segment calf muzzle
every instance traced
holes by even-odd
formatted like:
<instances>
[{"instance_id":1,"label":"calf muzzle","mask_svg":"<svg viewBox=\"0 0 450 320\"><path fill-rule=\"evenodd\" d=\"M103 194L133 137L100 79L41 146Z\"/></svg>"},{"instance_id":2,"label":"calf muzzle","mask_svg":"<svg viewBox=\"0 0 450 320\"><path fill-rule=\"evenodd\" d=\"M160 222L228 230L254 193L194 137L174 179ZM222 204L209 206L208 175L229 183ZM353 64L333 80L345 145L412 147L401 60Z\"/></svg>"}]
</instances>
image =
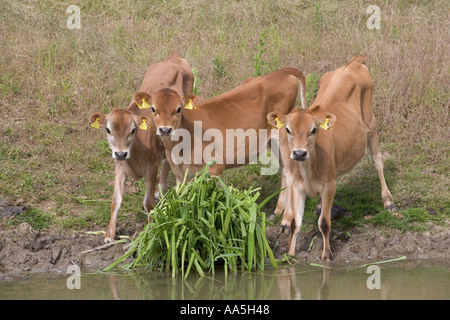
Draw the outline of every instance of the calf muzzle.
<instances>
[{"instance_id":1,"label":"calf muzzle","mask_svg":"<svg viewBox=\"0 0 450 320\"><path fill-rule=\"evenodd\" d=\"M117 160L125 160L129 158L128 153L127 151L115 151L114 154L113 158Z\"/></svg>"},{"instance_id":2,"label":"calf muzzle","mask_svg":"<svg viewBox=\"0 0 450 320\"><path fill-rule=\"evenodd\" d=\"M292 159L298 161L303 161L307 160L307 155L308 155L306 150L298 149L300 150L293 150L291 156Z\"/></svg>"},{"instance_id":3,"label":"calf muzzle","mask_svg":"<svg viewBox=\"0 0 450 320\"><path fill-rule=\"evenodd\" d=\"M158 131L158 134L161 135L170 135L172 132L172 127L160 127Z\"/></svg>"}]
</instances>

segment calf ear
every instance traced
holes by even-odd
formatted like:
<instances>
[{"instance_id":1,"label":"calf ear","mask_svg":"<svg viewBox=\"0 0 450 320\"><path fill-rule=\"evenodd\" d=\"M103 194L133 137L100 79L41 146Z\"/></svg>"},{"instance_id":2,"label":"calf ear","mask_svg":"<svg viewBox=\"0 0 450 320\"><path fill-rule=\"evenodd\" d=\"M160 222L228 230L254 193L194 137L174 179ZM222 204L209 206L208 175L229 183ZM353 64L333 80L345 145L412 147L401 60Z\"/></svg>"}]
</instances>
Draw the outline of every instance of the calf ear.
<instances>
[{"instance_id":1,"label":"calf ear","mask_svg":"<svg viewBox=\"0 0 450 320\"><path fill-rule=\"evenodd\" d=\"M139 116L135 116L136 123L139 128L143 130L147 130L151 125L151 119L148 117L141 115L137 115Z\"/></svg>"},{"instance_id":2,"label":"calf ear","mask_svg":"<svg viewBox=\"0 0 450 320\"><path fill-rule=\"evenodd\" d=\"M275 111L268 114L267 117L268 122L273 128L278 129L282 128L285 124L285 115L283 115L279 113L276 111Z\"/></svg>"},{"instance_id":3,"label":"calf ear","mask_svg":"<svg viewBox=\"0 0 450 320\"><path fill-rule=\"evenodd\" d=\"M90 125L95 128L98 129L100 128L100 125L104 123L106 118L106 116L102 113L98 112L94 112L90 117Z\"/></svg>"},{"instance_id":4,"label":"calf ear","mask_svg":"<svg viewBox=\"0 0 450 320\"><path fill-rule=\"evenodd\" d=\"M332 129L333 126L337 118L334 114L327 111L325 111L321 110L320 106L317 106L310 110L313 115L316 123L316 126L320 126L322 129L327 130Z\"/></svg>"},{"instance_id":5,"label":"calf ear","mask_svg":"<svg viewBox=\"0 0 450 320\"><path fill-rule=\"evenodd\" d=\"M328 113L324 113L324 115L317 121L319 122L318 124L322 129L327 130L332 129L334 124L336 120L336 116L334 114L330 113L326 112Z\"/></svg>"},{"instance_id":6,"label":"calf ear","mask_svg":"<svg viewBox=\"0 0 450 320\"><path fill-rule=\"evenodd\" d=\"M194 94L189 94L184 97L183 96L182 102L183 104L185 109L191 109L189 110L195 109L200 100L198 96Z\"/></svg>"},{"instance_id":7,"label":"calf ear","mask_svg":"<svg viewBox=\"0 0 450 320\"><path fill-rule=\"evenodd\" d=\"M333 113L327 113L326 115L326 119L328 119L328 123L325 119L325 122L327 122L328 129L331 129L335 123L335 122L337 118Z\"/></svg>"},{"instance_id":8,"label":"calf ear","mask_svg":"<svg viewBox=\"0 0 450 320\"><path fill-rule=\"evenodd\" d=\"M139 109L143 109L150 108L151 106L151 100L152 100L150 95L144 92L138 92L133 95L133 99L136 104L139 108Z\"/></svg>"}]
</instances>

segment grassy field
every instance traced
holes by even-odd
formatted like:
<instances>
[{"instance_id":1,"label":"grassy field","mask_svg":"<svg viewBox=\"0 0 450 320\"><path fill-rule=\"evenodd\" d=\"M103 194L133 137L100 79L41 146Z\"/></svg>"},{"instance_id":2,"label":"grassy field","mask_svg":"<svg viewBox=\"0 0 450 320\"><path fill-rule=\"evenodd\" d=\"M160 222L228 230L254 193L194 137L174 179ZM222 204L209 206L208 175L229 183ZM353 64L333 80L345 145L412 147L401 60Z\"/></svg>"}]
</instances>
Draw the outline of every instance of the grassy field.
<instances>
[{"instance_id":1,"label":"grassy field","mask_svg":"<svg viewBox=\"0 0 450 320\"><path fill-rule=\"evenodd\" d=\"M89 127L88 116L95 111L109 112L113 107L126 107L140 84L147 66L166 59L173 49L188 61L195 70L197 91L204 99L234 88L248 77L262 75L282 67L291 66L301 69L309 77L308 100L313 101L321 75L340 67L357 54L366 55L375 84L373 107L378 126L385 163L385 175L395 202L404 218L399 220L383 210L378 179L368 158L339 182L335 203L352 210L355 217L343 219L339 224L351 226L369 223L401 230L425 230L428 222L443 223L449 219L449 127L450 42L448 28L450 5L448 1L291 1L253 0L210 1L206 0L140 1L26 1L5 0L0 3L0 195L13 204L28 205L30 210L16 219L0 221L2 229L26 221L36 228L104 229L109 221L110 201L113 190L113 163L103 130L98 131ZM258 166L253 165L227 171L224 178L227 183L244 190L253 184L261 188L264 197L279 189L279 176L260 176ZM118 221L145 219L141 205L144 194L144 183L130 181ZM81 8L81 29L68 29L66 9L73 3ZM366 11L370 4L380 5L380 29L369 30L365 23L370 16ZM305 225L314 224L317 218L311 212L318 199L308 200ZM270 213L276 204L274 199L264 208Z\"/></svg>"}]
</instances>

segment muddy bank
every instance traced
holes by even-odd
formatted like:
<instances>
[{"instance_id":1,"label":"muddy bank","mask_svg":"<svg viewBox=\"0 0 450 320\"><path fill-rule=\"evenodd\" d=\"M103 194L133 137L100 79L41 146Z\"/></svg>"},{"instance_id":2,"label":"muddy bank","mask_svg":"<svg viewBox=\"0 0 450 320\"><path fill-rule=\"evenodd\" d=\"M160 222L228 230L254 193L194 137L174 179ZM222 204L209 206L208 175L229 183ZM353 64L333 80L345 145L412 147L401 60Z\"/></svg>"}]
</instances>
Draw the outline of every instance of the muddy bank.
<instances>
[{"instance_id":1,"label":"muddy bank","mask_svg":"<svg viewBox=\"0 0 450 320\"><path fill-rule=\"evenodd\" d=\"M430 223L429 230L422 233L406 232L401 234L397 231L381 231L370 225L343 230L339 228L332 228L330 236L330 244L333 255L333 264L341 265L344 264L358 264L389 259L399 258L405 256L409 259L417 259L446 260L450 258L450 229ZM297 237L296 252L296 258L301 261L315 262L319 262L322 254L323 243L321 234L319 230L302 231ZM286 232L278 237L279 229L274 227L267 230L267 235L276 256L281 257L287 251L289 236Z\"/></svg>"},{"instance_id":2,"label":"muddy bank","mask_svg":"<svg viewBox=\"0 0 450 320\"><path fill-rule=\"evenodd\" d=\"M105 246L103 234L91 234L81 231L67 232L63 233L55 231L34 231L28 223L23 223L13 230L0 231L0 280L10 280L23 278L36 273L51 273L55 274L66 273L68 266L75 264L83 270L97 270L105 267L122 256L125 252L124 246L129 242L109 246ZM139 225L131 225L119 226L119 234L131 236L143 228L143 223Z\"/></svg>"},{"instance_id":3,"label":"muddy bank","mask_svg":"<svg viewBox=\"0 0 450 320\"><path fill-rule=\"evenodd\" d=\"M69 265L76 264L83 270L96 270L104 268L124 254L126 250L124 243L104 247L103 234L90 234L80 231L68 233L62 233L54 231L37 231L32 229L28 223L22 223L18 228L0 231L0 280L10 280L23 278L36 273L42 273L65 274ZM338 264L360 263L368 261L377 261L405 256L409 259L419 259L446 260L450 259L450 229L430 224L429 230L423 233L405 233L380 231L371 226L359 227L344 231L334 227L331 233L331 248L334 255L333 264ZM319 230L302 231L297 238L297 259L301 261L318 262L321 256L322 248L322 240ZM279 227L270 227L267 231L268 240L276 256L280 258L287 251L288 235L284 234L278 237ZM123 235L131 236L137 231L142 230L143 224L119 225L118 231Z\"/></svg>"}]
</instances>

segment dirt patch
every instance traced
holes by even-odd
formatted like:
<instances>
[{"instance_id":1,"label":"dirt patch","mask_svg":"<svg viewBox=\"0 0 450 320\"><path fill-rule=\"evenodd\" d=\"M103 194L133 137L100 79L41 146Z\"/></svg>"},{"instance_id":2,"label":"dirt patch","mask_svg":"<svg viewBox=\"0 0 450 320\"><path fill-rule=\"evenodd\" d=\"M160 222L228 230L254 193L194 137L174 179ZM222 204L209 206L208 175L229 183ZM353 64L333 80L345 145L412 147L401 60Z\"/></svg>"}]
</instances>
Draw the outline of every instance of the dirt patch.
<instances>
[{"instance_id":1,"label":"dirt patch","mask_svg":"<svg viewBox=\"0 0 450 320\"><path fill-rule=\"evenodd\" d=\"M28 206L16 205L11 205L8 201L8 200L2 198L1 200L0 198L0 216L5 219L10 218L12 218L25 212L28 210Z\"/></svg>"},{"instance_id":2,"label":"dirt patch","mask_svg":"<svg viewBox=\"0 0 450 320\"><path fill-rule=\"evenodd\" d=\"M0 280L11 280L23 278L35 273L66 273L68 266L74 264L78 265L82 270L96 270L104 268L122 256L126 252L125 244L118 244L105 248L98 248L104 245L103 234L90 234L81 231L69 233L63 233L56 231L34 231L28 223L23 223L14 229L0 231ZM429 230L423 233L416 233L408 232L401 234L396 231L391 232L381 231L372 226L358 227L345 231L335 227L331 233L331 247L334 257L333 263L340 264L377 261L405 256L409 259L450 259L450 228L430 224ZM322 238L320 232L312 227L310 231L301 231L297 238L296 257L300 260L319 263L322 251ZM287 250L289 236L285 233L278 237L279 227L268 227L267 232L268 240L276 256L281 257ZM132 235L143 228L143 223L125 225L118 225L118 231L123 235Z\"/></svg>"},{"instance_id":3,"label":"dirt patch","mask_svg":"<svg viewBox=\"0 0 450 320\"><path fill-rule=\"evenodd\" d=\"M81 232L62 233L55 231L34 231L28 223L23 223L13 230L0 231L0 280L10 280L22 278L35 273L66 273L68 266L74 264L78 265L83 270L97 270L105 267L122 256L125 252L125 243L118 244L104 248L104 234L90 234L80 231ZM118 229L122 235L132 235L137 231L142 230L143 224L119 226Z\"/></svg>"},{"instance_id":4,"label":"dirt patch","mask_svg":"<svg viewBox=\"0 0 450 320\"><path fill-rule=\"evenodd\" d=\"M406 255L408 259L420 259L441 260L450 258L450 229L429 223L429 230L422 233L409 232L401 233L397 231L393 231L389 232L385 230L381 231L370 225L362 227L356 227L345 231L339 228L333 228L330 235L330 244L333 255L333 263L338 264L366 262L398 258ZM319 230L301 231L297 237L296 250L296 258L310 262L315 262L320 261L323 246L322 237ZM274 254L280 258L287 252L289 236L287 233L281 234L278 238L279 228L273 227L267 230L267 237L272 248L274 248Z\"/></svg>"}]
</instances>

